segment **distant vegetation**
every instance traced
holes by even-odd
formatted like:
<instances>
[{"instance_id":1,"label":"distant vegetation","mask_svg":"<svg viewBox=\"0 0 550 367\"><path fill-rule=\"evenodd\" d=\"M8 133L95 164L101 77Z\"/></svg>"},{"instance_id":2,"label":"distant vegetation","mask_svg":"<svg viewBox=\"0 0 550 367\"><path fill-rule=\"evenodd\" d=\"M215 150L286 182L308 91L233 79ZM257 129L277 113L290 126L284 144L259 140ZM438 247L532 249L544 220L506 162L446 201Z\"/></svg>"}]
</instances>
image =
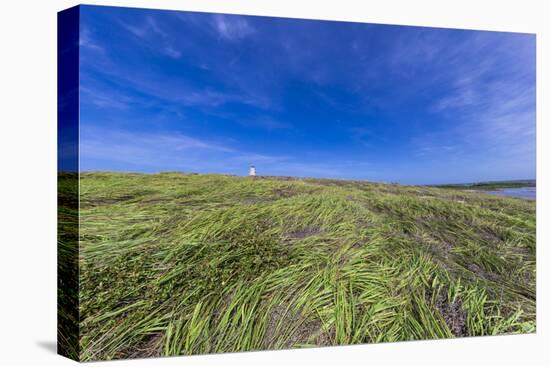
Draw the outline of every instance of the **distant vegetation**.
<instances>
[{"instance_id":1,"label":"distant vegetation","mask_svg":"<svg viewBox=\"0 0 550 367\"><path fill-rule=\"evenodd\" d=\"M515 180L511 181L506 181L484 182L461 184L432 185L432 187L446 188L459 189L484 190L494 190L510 188L532 187L536 187L536 180Z\"/></svg>"},{"instance_id":2,"label":"distant vegetation","mask_svg":"<svg viewBox=\"0 0 550 367\"><path fill-rule=\"evenodd\" d=\"M101 173L81 173L80 194L80 359L89 360L271 349L535 332L535 202L447 188L404 186L355 181L235 177L213 175Z\"/></svg>"}]
</instances>

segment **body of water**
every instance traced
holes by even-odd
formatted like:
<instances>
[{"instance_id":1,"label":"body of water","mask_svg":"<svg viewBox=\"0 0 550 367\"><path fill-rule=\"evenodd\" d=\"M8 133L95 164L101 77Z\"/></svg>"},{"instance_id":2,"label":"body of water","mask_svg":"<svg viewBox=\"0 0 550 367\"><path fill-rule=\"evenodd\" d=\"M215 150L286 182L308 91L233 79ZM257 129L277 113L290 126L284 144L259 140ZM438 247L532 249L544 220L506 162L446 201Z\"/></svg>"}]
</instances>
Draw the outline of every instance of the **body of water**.
<instances>
[{"instance_id":1,"label":"body of water","mask_svg":"<svg viewBox=\"0 0 550 367\"><path fill-rule=\"evenodd\" d=\"M490 191L485 191L485 192L493 195L506 196L521 198L525 199L536 200L536 187L520 187L518 188L509 188L501 189Z\"/></svg>"}]
</instances>

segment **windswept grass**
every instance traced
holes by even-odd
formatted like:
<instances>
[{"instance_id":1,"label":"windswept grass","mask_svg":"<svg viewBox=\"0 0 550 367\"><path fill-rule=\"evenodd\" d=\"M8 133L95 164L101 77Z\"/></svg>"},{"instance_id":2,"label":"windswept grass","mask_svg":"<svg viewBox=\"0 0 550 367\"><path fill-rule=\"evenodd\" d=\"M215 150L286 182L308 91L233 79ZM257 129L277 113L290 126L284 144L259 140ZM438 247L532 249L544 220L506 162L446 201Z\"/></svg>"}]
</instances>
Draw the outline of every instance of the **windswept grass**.
<instances>
[{"instance_id":1,"label":"windswept grass","mask_svg":"<svg viewBox=\"0 0 550 367\"><path fill-rule=\"evenodd\" d=\"M241 351L470 336L533 332L535 328L535 202L449 189L389 185L355 181L234 177L217 175L88 173L81 174L80 208L80 358L86 360Z\"/></svg>"}]
</instances>

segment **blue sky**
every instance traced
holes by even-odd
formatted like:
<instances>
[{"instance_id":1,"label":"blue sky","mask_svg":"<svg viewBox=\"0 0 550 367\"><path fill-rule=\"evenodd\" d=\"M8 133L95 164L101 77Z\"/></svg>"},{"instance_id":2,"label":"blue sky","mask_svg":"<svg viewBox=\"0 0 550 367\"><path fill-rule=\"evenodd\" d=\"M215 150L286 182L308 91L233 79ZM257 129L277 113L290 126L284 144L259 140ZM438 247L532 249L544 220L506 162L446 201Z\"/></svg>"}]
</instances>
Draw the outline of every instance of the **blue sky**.
<instances>
[{"instance_id":1,"label":"blue sky","mask_svg":"<svg viewBox=\"0 0 550 367\"><path fill-rule=\"evenodd\" d=\"M82 6L81 11L80 38L80 165L82 170L102 170L147 172L176 171L246 175L249 165L254 164L259 174L361 179L412 184L423 184L535 178L535 36L526 34L474 31L337 22L106 7Z\"/></svg>"}]
</instances>

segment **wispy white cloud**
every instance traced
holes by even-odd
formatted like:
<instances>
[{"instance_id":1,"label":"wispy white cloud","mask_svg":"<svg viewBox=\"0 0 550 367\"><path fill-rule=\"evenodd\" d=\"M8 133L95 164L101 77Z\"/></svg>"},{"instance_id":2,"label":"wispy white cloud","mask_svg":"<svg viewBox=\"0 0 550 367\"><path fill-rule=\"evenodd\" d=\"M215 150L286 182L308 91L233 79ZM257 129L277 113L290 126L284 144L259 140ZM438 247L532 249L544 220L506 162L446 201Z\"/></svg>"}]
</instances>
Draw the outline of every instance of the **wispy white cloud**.
<instances>
[{"instance_id":1,"label":"wispy white cloud","mask_svg":"<svg viewBox=\"0 0 550 367\"><path fill-rule=\"evenodd\" d=\"M433 85L442 92L427 109L438 123L432 129L415 135L411 142L411 149L415 156L423 159L444 160L448 162L458 161L463 165L460 169L482 167L489 171L496 172L498 167L502 171L509 167L508 171L535 172L535 94L533 49L524 39L516 43L512 37L506 38L490 37L477 33L466 39L451 50L443 54L446 68L440 65L438 73L433 79ZM522 170L512 168L518 164L513 162L522 162ZM464 62L465 55L468 55L470 62Z\"/></svg>"},{"instance_id":2,"label":"wispy white cloud","mask_svg":"<svg viewBox=\"0 0 550 367\"><path fill-rule=\"evenodd\" d=\"M247 164L264 165L269 165L281 163L289 161L292 158L288 156L272 155L268 155L256 153L241 153L243 154L236 155L233 159L238 162L242 162Z\"/></svg>"},{"instance_id":3,"label":"wispy white cloud","mask_svg":"<svg viewBox=\"0 0 550 367\"><path fill-rule=\"evenodd\" d=\"M111 162L115 165L122 164L139 167L140 165L147 167L151 170L166 170L177 169L194 171L200 170L202 166L208 167L212 162L203 160L207 156L214 157L235 153L234 149L225 145L188 136L183 134L171 132L156 132L150 133L94 127L87 125L81 132L81 164L84 170L97 169L91 162Z\"/></svg>"},{"instance_id":4,"label":"wispy white cloud","mask_svg":"<svg viewBox=\"0 0 550 367\"><path fill-rule=\"evenodd\" d=\"M127 95L113 93L113 91L105 88L100 90L93 88L89 86L80 85L79 92L80 90L80 100L84 103L90 103L99 108L106 108L124 110L128 108L130 104L134 102L132 98Z\"/></svg>"},{"instance_id":5,"label":"wispy white cloud","mask_svg":"<svg viewBox=\"0 0 550 367\"><path fill-rule=\"evenodd\" d=\"M257 165L259 175L289 175L307 177L321 177L334 178L346 176L353 177L368 175L369 162L354 160L345 160L337 162L312 162L289 155L274 155L254 152L214 141L201 139L179 133L157 132L152 133L94 127L87 126L81 133L81 144L80 151L82 170L118 170L130 170L134 167L151 172L177 170L187 172L210 173L230 173L241 172L245 175L250 164Z\"/></svg>"},{"instance_id":6,"label":"wispy white cloud","mask_svg":"<svg viewBox=\"0 0 550 367\"><path fill-rule=\"evenodd\" d=\"M177 59L181 57L182 53L176 46L176 42L162 27L153 16L147 16L141 24L131 24L122 20L119 20L119 24L127 31L135 37L139 39L142 44L154 51L159 51L165 55L172 58Z\"/></svg>"},{"instance_id":7,"label":"wispy white cloud","mask_svg":"<svg viewBox=\"0 0 550 367\"><path fill-rule=\"evenodd\" d=\"M119 164L123 167L146 167L150 171L180 170L190 172L209 172L228 173L241 169L244 175L249 164L269 165L277 165L292 158L285 156L271 155L252 152L212 140L201 139L180 133L166 132L141 132L96 127L86 124L81 133L81 145L80 149L81 165L84 170L101 169L93 165L96 163L103 164L107 161L112 166L108 169L115 169ZM232 144L237 145L237 141Z\"/></svg>"},{"instance_id":8,"label":"wispy white cloud","mask_svg":"<svg viewBox=\"0 0 550 367\"><path fill-rule=\"evenodd\" d=\"M293 128L293 124L289 122L274 118L273 117L264 115L265 116L260 116L253 118L247 119L243 119L245 120L239 119L238 121L241 125L246 126L253 127L257 127L269 130L289 129Z\"/></svg>"},{"instance_id":9,"label":"wispy white cloud","mask_svg":"<svg viewBox=\"0 0 550 367\"><path fill-rule=\"evenodd\" d=\"M176 59L180 58L182 54L183 53L170 45L166 45L163 49L164 53L170 57Z\"/></svg>"},{"instance_id":10,"label":"wispy white cloud","mask_svg":"<svg viewBox=\"0 0 550 367\"><path fill-rule=\"evenodd\" d=\"M253 106L258 108L265 109L270 106L270 101L267 97L239 90L227 91L212 89L205 87L197 88L190 84L189 81L177 76L169 77L154 70L144 70L139 76L133 73L129 73L122 67L115 63L110 62L107 68L100 68L90 63L88 67L108 76L120 84L125 86L134 92L145 94L149 96L168 103L177 103L183 106L191 106L203 108L207 108L206 112L213 112L210 109L222 106L229 103L233 103Z\"/></svg>"},{"instance_id":11,"label":"wispy white cloud","mask_svg":"<svg viewBox=\"0 0 550 367\"><path fill-rule=\"evenodd\" d=\"M146 19L146 23L152 31L161 36L161 37L166 39L169 38L168 33L164 31L160 25L158 23L153 16L148 16Z\"/></svg>"},{"instance_id":12,"label":"wispy white cloud","mask_svg":"<svg viewBox=\"0 0 550 367\"><path fill-rule=\"evenodd\" d=\"M473 87L469 79L462 79L454 83L454 87L452 90L452 92L438 100L432 105L432 110L436 112L445 111L450 109L459 108L472 105L479 101L481 97L478 93Z\"/></svg>"},{"instance_id":13,"label":"wispy white cloud","mask_svg":"<svg viewBox=\"0 0 550 367\"><path fill-rule=\"evenodd\" d=\"M238 93L215 91L217 90L204 89L202 90L189 87L185 88L183 87L170 98L171 99L189 106L194 106L217 107L229 103L241 103L251 105L260 105L263 103L252 96L244 95Z\"/></svg>"},{"instance_id":14,"label":"wispy white cloud","mask_svg":"<svg viewBox=\"0 0 550 367\"><path fill-rule=\"evenodd\" d=\"M270 97L261 92L224 68L220 68L225 78L230 90L215 89L207 87L196 87L190 84L189 80L176 75L168 75L161 70L147 68L138 72L128 72L128 68L115 58L111 57L112 51L96 42L91 31L87 28L84 33L81 42L92 54L82 55L82 61L86 70L93 70L131 88L136 92L143 93L170 103L179 103L185 106L194 106L212 109L230 103L243 104L262 109L268 109L273 105ZM141 47L146 47L176 59L182 57L182 50L172 45L170 38L160 27L157 21L150 17L143 26L136 26L120 21L121 26L140 40ZM107 100L101 101L98 98L97 102L107 106ZM101 59L96 59L96 53L101 52ZM202 70L208 70L207 65L201 65ZM156 41L152 34L161 39ZM271 127L276 128L274 122Z\"/></svg>"},{"instance_id":15,"label":"wispy white cloud","mask_svg":"<svg viewBox=\"0 0 550 367\"><path fill-rule=\"evenodd\" d=\"M86 49L99 53L104 54L106 49L102 46L92 38L90 29L89 28L85 26L81 26L79 37L79 46Z\"/></svg>"},{"instance_id":16,"label":"wispy white cloud","mask_svg":"<svg viewBox=\"0 0 550 367\"><path fill-rule=\"evenodd\" d=\"M435 126L432 131L416 135L411 142L414 153L418 157L449 160L454 159L478 165L485 164L490 167L503 166L503 162L523 162L524 167L534 168L535 160L535 136L536 124L534 91L530 86L522 89L513 81L509 83L496 82L480 83L457 90L455 95L440 99L432 111L441 117L440 126Z\"/></svg>"},{"instance_id":17,"label":"wispy white cloud","mask_svg":"<svg viewBox=\"0 0 550 367\"><path fill-rule=\"evenodd\" d=\"M120 25L134 36L139 38L143 38L147 35L148 27L143 25L134 25L123 21L119 21Z\"/></svg>"},{"instance_id":18,"label":"wispy white cloud","mask_svg":"<svg viewBox=\"0 0 550 367\"><path fill-rule=\"evenodd\" d=\"M218 33L221 38L231 41L239 40L248 37L256 31L254 29L245 18L237 15L227 15L217 14L213 16L213 22L214 26Z\"/></svg>"}]
</instances>

